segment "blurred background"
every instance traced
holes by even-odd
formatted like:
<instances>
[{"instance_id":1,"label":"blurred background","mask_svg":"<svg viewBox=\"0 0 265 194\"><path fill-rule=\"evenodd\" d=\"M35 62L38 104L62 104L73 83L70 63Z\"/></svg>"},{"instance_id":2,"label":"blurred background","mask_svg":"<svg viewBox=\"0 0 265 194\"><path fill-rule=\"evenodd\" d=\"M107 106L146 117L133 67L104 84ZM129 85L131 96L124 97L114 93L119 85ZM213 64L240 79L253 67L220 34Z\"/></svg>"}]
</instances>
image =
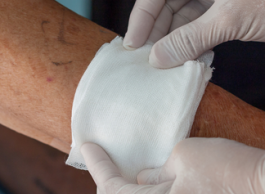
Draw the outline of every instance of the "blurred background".
<instances>
[{"instance_id":1,"label":"blurred background","mask_svg":"<svg viewBox=\"0 0 265 194\"><path fill-rule=\"evenodd\" d=\"M102 26L111 30L122 36L124 36L127 29L128 21L130 13L135 2L135 0L58 0L56 1L60 3L75 12L82 16L87 18Z\"/></svg>"},{"instance_id":2,"label":"blurred background","mask_svg":"<svg viewBox=\"0 0 265 194\"><path fill-rule=\"evenodd\" d=\"M75 12L84 17L91 20L92 12L92 0L56 0L56 1Z\"/></svg>"},{"instance_id":3,"label":"blurred background","mask_svg":"<svg viewBox=\"0 0 265 194\"><path fill-rule=\"evenodd\" d=\"M0 194L84 194L96 194L96 187L93 181L87 172L80 171L68 166L64 165L67 155L55 149L10 130L0 125ZM213 49L215 52L215 58L212 66L215 68L211 82L216 84L256 107L265 110L265 43L249 42L231 41L217 46ZM126 33L130 13L136 0L57 0L57 1L80 15L89 19L100 25L113 31L122 36Z\"/></svg>"}]
</instances>

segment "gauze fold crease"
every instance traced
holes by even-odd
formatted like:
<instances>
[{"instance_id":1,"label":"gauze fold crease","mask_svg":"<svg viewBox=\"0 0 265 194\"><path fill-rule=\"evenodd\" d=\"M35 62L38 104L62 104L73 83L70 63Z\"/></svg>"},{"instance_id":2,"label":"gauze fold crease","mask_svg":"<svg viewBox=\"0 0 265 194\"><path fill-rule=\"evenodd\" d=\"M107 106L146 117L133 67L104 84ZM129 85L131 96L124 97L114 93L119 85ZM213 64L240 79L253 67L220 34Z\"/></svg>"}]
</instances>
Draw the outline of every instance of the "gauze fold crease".
<instances>
[{"instance_id":1,"label":"gauze fold crease","mask_svg":"<svg viewBox=\"0 0 265 194\"><path fill-rule=\"evenodd\" d=\"M136 183L136 176L142 170L148 168L154 168L162 166L168 158L175 145L180 141L188 137L192 126L195 114L208 82L212 75L212 69L209 67L213 59L213 52L209 51L202 56L196 61L188 61L183 65L175 68L167 69L157 69L152 67L148 62L148 57L150 53L152 45L148 44L134 51L127 51L122 47L122 37L117 37L110 43L104 44L97 53L82 77L75 94L72 112L72 148L66 163L80 169L87 170L85 163L79 148L86 142L92 142L101 146L108 154L120 170L122 175L130 181Z\"/></svg>"}]
</instances>

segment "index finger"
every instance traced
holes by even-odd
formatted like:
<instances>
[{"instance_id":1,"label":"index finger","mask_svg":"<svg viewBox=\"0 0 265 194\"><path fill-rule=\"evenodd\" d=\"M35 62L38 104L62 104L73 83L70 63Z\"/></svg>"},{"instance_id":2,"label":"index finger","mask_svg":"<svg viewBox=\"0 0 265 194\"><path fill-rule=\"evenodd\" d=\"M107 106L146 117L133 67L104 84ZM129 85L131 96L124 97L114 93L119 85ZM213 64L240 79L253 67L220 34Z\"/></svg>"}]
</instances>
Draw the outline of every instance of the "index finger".
<instances>
[{"instance_id":1,"label":"index finger","mask_svg":"<svg viewBox=\"0 0 265 194\"><path fill-rule=\"evenodd\" d=\"M160 12L165 4L165 0L137 0L133 9L130 16L128 30L125 36L123 44L124 47L129 50L133 50L134 48L138 48L142 46L147 40L150 34L156 20Z\"/></svg>"}]
</instances>

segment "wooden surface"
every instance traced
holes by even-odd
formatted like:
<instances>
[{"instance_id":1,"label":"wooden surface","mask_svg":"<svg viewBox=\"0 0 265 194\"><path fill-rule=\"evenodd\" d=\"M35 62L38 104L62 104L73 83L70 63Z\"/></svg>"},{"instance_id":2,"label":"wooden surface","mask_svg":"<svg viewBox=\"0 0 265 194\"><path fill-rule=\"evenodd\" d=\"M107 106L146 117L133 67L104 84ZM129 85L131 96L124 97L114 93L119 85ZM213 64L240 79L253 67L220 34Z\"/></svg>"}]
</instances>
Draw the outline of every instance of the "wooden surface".
<instances>
[{"instance_id":1,"label":"wooden surface","mask_svg":"<svg viewBox=\"0 0 265 194\"><path fill-rule=\"evenodd\" d=\"M0 125L0 181L7 190L12 194L92 194L96 193L96 187L91 177L88 172L75 169L64 164L67 158L67 154L61 152L51 147L8 129Z\"/></svg>"}]
</instances>

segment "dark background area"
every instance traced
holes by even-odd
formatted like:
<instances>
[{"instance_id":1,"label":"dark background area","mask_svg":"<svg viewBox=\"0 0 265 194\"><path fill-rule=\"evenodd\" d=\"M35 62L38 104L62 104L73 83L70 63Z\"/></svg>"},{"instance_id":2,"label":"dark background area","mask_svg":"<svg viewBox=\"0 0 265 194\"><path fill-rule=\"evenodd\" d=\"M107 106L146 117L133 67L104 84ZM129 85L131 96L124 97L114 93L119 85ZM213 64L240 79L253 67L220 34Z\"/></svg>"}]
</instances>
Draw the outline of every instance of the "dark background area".
<instances>
[{"instance_id":1,"label":"dark background area","mask_svg":"<svg viewBox=\"0 0 265 194\"><path fill-rule=\"evenodd\" d=\"M265 43L252 42L230 41L217 46L213 49L215 53L215 57L212 66L215 68L211 82L225 89L250 104L258 108L265 110ZM135 2L135 0L93 0L93 9L92 20L96 23L117 33L122 36L124 36L127 30L129 16Z\"/></svg>"}]
</instances>

